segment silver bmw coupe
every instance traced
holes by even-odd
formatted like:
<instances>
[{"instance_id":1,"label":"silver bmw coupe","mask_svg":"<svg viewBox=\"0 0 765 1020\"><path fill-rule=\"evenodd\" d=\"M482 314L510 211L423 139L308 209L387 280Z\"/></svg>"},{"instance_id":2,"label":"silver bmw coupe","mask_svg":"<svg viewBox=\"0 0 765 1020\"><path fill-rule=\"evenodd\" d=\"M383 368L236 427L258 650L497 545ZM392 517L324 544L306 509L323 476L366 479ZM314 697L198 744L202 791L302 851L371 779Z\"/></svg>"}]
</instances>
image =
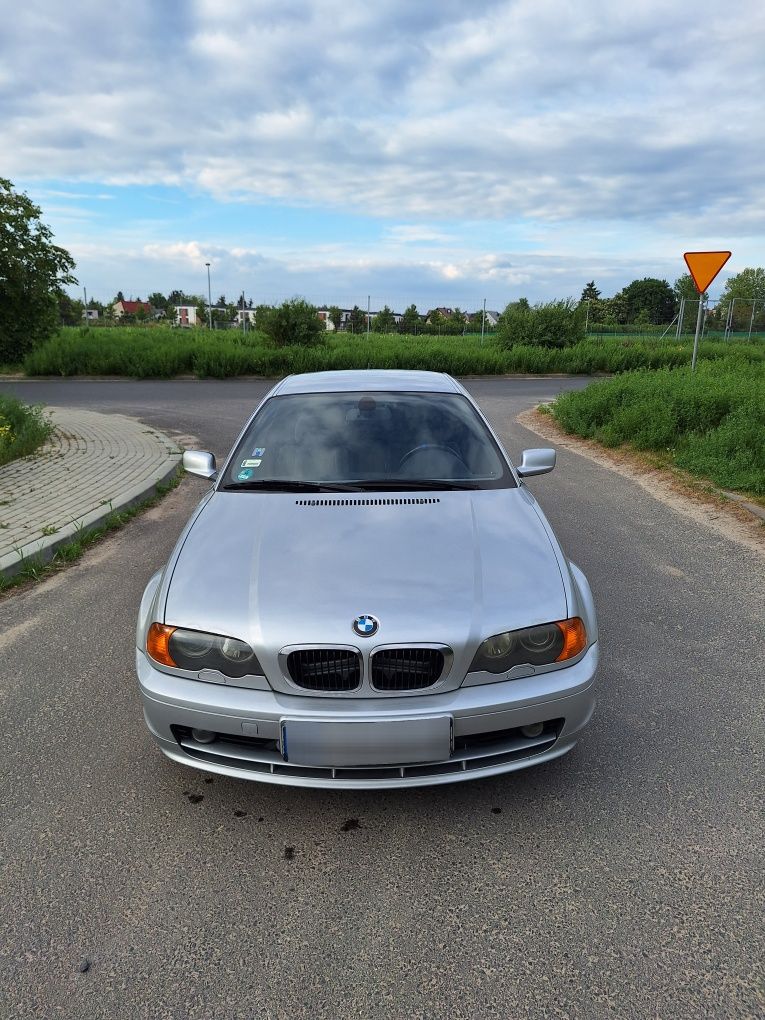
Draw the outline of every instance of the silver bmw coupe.
<instances>
[{"instance_id":1,"label":"silver bmw coupe","mask_svg":"<svg viewBox=\"0 0 765 1020\"><path fill-rule=\"evenodd\" d=\"M185 452L184 468L212 483L183 531L166 567L151 578L142 598L137 629L136 664L147 726L165 755L178 762L226 775L274 783L317 787L382 788L446 783L495 775L555 758L571 750L593 713L599 635L590 587L581 570L567 559L523 478L553 470L554 450L526 450L519 466L513 466L484 415L461 385L448 375L427 372L351 371L290 376L275 386L250 417L220 472L209 452Z\"/></svg>"}]
</instances>

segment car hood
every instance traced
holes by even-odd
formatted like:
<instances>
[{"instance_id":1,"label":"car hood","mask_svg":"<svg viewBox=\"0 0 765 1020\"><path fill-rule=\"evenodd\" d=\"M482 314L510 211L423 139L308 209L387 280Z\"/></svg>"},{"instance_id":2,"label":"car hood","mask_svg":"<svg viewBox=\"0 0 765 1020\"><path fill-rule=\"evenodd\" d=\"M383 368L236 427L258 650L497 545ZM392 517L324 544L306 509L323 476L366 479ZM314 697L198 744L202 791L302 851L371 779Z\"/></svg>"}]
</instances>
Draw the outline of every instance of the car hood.
<instances>
[{"instance_id":1,"label":"car hood","mask_svg":"<svg viewBox=\"0 0 765 1020\"><path fill-rule=\"evenodd\" d=\"M351 630L355 616L370 613L380 621L374 644L421 642L443 643L458 651L476 647L482 639L500 631L566 618L567 602L558 555L533 498L521 488L482 491L352 496L215 492L191 527L166 583L165 623L242 638L268 657L287 644L365 644Z\"/></svg>"}]
</instances>

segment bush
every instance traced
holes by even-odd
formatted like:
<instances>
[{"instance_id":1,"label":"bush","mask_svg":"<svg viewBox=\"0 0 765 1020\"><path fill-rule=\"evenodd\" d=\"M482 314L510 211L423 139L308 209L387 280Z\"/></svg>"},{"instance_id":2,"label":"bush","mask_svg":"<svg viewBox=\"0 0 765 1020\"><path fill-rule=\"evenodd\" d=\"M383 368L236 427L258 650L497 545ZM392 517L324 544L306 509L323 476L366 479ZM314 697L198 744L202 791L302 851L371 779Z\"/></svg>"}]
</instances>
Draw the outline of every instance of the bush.
<instances>
[{"instance_id":1,"label":"bush","mask_svg":"<svg viewBox=\"0 0 765 1020\"><path fill-rule=\"evenodd\" d=\"M278 376L290 372L374 368L415 369L442 371L455 375L491 375L509 373L566 373L621 372L634 369L689 366L692 345L666 340L594 337L564 349L519 343L504 350L492 337L481 343L479 337L375 334L328 333L318 346L278 346L260 330L230 330L214 331L174 328L164 325L99 328L64 328L57 337L26 357L23 369L30 375L118 375L145 378L192 374L219 377L246 375ZM755 370L765 362L765 343L704 341L699 348L700 362L713 361L720 365Z\"/></svg>"},{"instance_id":2,"label":"bush","mask_svg":"<svg viewBox=\"0 0 765 1020\"><path fill-rule=\"evenodd\" d=\"M51 423L43 417L41 406L29 406L14 398L0 395L0 466L18 458L31 454L49 437L53 429Z\"/></svg>"},{"instance_id":3,"label":"bush","mask_svg":"<svg viewBox=\"0 0 765 1020\"><path fill-rule=\"evenodd\" d=\"M765 370L762 362L731 362L721 365L700 363L694 375L686 368L670 370L632 372L559 397L552 407L552 413L565 430L613 447L626 443L638 449L665 452L677 466L710 479L719 485L765 496Z\"/></svg>"},{"instance_id":4,"label":"bush","mask_svg":"<svg viewBox=\"0 0 765 1020\"><path fill-rule=\"evenodd\" d=\"M503 348L510 348L519 344L559 348L569 347L585 340L585 324L586 308L570 299L537 304L532 307L527 307L521 303L508 305L501 318L497 334L498 341Z\"/></svg>"},{"instance_id":5,"label":"bush","mask_svg":"<svg viewBox=\"0 0 765 1020\"><path fill-rule=\"evenodd\" d=\"M312 347L326 342L326 329L314 306L300 298L293 298L274 308L259 310L258 326L278 347L297 346Z\"/></svg>"}]
</instances>

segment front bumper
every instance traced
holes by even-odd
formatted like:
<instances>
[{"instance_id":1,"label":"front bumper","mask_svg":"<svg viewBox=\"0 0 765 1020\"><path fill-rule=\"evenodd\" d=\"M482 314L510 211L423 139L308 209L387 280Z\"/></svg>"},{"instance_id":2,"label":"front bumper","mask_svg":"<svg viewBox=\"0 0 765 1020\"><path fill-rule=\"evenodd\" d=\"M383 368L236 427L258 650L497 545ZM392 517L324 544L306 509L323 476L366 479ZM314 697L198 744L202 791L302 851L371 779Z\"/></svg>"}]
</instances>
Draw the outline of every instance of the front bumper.
<instances>
[{"instance_id":1,"label":"front bumper","mask_svg":"<svg viewBox=\"0 0 765 1020\"><path fill-rule=\"evenodd\" d=\"M598 646L595 642L575 665L536 676L458 689L444 693L402 698L328 699L209 684L177 677L156 669L141 650L137 650L136 661L146 724L163 752L173 760L219 774L286 785L358 789L421 786L479 778L527 767L562 755L571 750L594 711L594 677L598 662ZM283 724L293 721L375 723L384 741L387 727L391 736L407 722L445 716L451 719L451 753L437 761L391 764L389 755L383 755L384 765L340 766L289 763L282 754ZM217 734L213 743L202 743L192 736L192 729ZM540 736L526 737L519 730L537 723L545 724Z\"/></svg>"}]
</instances>

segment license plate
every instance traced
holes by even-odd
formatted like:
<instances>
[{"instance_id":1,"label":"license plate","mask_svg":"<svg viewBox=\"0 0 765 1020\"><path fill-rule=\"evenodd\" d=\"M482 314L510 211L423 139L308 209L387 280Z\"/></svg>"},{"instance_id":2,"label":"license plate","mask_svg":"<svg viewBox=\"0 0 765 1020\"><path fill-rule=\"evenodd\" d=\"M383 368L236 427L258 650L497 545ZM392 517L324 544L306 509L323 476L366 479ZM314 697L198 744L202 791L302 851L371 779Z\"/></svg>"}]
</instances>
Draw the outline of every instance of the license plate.
<instances>
[{"instance_id":1,"label":"license plate","mask_svg":"<svg viewBox=\"0 0 765 1020\"><path fill-rule=\"evenodd\" d=\"M319 767L350 767L404 765L416 763L443 761L449 758L452 748L452 720L450 715L410 720L387 720L358 722L298 720L283 720L281 726L281 748L284 759L291 764Z\"/></svg>"}]
</instances>

